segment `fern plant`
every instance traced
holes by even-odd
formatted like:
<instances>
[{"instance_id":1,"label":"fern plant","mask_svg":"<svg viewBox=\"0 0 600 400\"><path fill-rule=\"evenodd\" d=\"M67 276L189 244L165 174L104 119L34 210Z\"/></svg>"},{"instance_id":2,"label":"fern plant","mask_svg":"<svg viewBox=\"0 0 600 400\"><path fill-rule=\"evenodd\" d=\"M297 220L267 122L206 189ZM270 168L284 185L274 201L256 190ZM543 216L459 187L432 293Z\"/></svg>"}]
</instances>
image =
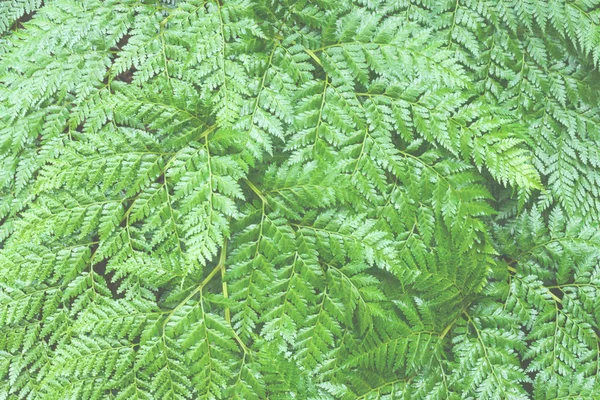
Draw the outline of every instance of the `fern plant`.
<instances>
[{"instance_id":1,"label":"fern plant","mask_svg":"<svg viewBox=\"0 0 600 400\"><path fill-rule=\"evenodd\" d=\"M376 0L7 0L0 3L0 399L532 399L597 398L600 393L600 149L600 1Z\"/></svg>"}]
</instances>

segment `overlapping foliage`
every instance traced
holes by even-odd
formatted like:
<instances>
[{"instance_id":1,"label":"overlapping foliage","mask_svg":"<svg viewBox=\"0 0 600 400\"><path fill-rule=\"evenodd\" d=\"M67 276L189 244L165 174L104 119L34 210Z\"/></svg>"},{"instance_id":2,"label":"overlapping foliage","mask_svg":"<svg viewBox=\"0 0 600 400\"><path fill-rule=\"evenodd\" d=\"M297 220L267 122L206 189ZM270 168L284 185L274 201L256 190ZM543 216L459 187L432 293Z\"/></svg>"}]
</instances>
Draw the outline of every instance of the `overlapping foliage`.
<instances>
[{"instance_id":1,"label":"overlapping foliage","mask_svg":"<svg viewBox=\"0 0 600 400\"><path fill-rule=\"evenodd\" d=\"M529 399L592 398L600 392L600 270L599 266L600 162L600 2L596 0L293 0L5 0L0 5L0 399Z\"/></svg>"}]
</instances>

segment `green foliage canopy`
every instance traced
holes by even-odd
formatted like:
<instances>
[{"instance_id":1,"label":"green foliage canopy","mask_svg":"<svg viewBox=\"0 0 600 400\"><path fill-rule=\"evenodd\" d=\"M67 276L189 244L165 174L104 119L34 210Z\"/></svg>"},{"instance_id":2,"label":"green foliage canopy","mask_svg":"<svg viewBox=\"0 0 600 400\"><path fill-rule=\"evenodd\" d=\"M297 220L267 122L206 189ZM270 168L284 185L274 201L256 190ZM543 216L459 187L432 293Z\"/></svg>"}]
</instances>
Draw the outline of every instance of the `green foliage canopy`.
<instances>
[{"instance_id":1,"label":"green foliage canopy","mask_svg":"<svg viewBox=\"0 0 600 400\"><path fill-rule=\"evenodd\" d=\"M600 0L169 0L5 0L0 3L0 399L533 399L592 398L600 392L600 145Z\"/></svg>"}]
</instances>

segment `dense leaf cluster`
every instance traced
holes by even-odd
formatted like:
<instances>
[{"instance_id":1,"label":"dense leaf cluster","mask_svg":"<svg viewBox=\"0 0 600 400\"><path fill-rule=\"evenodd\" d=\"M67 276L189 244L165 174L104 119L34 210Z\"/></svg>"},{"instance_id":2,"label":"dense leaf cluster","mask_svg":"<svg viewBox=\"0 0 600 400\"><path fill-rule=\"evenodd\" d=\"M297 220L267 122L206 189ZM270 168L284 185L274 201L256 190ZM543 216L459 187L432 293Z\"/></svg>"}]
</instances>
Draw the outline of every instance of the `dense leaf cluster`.
<instances>
[{"instance_id":1,"label":"dense leaf cluster","mask_svg":"<svg viewBox=\"0 0 600 400\"><path fill-rule=\"evenodd\" d=\"M593 398L600 393L600 130L600 0L7 0L0 2L0 399L532 399Z\"/></svg>"}]
</instances>

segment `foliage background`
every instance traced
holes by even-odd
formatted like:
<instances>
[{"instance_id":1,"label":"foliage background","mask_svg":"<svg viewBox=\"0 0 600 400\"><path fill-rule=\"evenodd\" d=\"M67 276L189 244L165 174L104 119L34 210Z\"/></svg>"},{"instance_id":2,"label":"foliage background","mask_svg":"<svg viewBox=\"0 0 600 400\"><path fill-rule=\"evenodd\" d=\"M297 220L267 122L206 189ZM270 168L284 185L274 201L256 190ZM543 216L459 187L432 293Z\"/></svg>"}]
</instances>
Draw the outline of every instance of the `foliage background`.
<instances>
[{"instance_id":1,"label":"foliage background","mask_svg":"<svg viewBox=\"0 0 600 400\"><path fill-rule=\"evenodd\" d=\"M170 0L7 0L0 3L0 399L290 399L531 399L593 398L600 393L599 186L600 1L594 0L355 0Z\"/></svg>"}]
</instances>

